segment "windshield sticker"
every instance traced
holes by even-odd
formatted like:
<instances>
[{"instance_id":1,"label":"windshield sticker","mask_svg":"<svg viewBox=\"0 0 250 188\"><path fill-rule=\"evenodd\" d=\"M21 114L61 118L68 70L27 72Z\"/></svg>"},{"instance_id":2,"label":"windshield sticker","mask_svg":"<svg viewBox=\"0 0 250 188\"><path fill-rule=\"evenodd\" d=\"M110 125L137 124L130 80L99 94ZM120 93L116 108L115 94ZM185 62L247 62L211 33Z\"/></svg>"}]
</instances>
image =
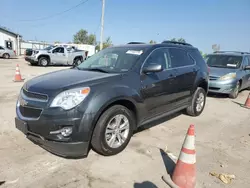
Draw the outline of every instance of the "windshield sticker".
<instances>
[{"instance_id":1,"label":"windshield sticker","mask_svg":"<svg viewBox=\"0 0 250 188\"><path fill-rule=\"evenodd\" d=\"M227 64L228 67L237 67L237 65L235 64Z\"/></svg>"},{"instance_id":2,"label":"windshield sticker","mask_svg":"<svg viewBox=\"0 0 250 188\"><path fill-rule=\"evenodd\" d=\"M129 50L125 53L128 54L136 55L140 55L144 52L142 50L138 51L134 50Z\"/></svg>"}]
</instances>

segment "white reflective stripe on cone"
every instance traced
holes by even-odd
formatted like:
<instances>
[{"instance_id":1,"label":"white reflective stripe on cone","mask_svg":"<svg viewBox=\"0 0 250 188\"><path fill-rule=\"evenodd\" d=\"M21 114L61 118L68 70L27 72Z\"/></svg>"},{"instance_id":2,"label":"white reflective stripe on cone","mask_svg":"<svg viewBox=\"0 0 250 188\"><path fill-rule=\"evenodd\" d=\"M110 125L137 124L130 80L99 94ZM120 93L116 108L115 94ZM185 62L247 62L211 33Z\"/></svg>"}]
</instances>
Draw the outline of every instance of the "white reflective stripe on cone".
<instances>
[{"instance_id":1,"label":"white reflective stripe on cone","mask_svg":"<svg viewBox=\"0 0 250 188\"><path fill-rule=\"evenodd\" d=\"M179 160L183 162L188 164L192 164L196 163L196 158L195 154L187 154L183 152L182 151L179 157Z\"/></svg>"},{"instance_id":2,"label":"white reflective stripe on cone","mask_svg":"<svg viewBox=\"0 0 250 188\"><path fill-rule=\"evenodd\" d=\"M20 72L18 71L16 71L16 74L20 74Z\"/></svg>"},{"instance_id":3,"label":"white reflective stripe on cone","mask_svg":"<svg viewBox=\"0 0 250 188\"><path fill-rule=\"evenodd\" d=\"M19 67L16 67L16 71L20 70L19 69Z\"/></svg>"},{"instance_id":4,"label":"white reflective stripe on cone","mask_svg":"<svg viewBox=\"0 0 250 188\"><path fill-rule=\"evenodd\" d=\"M193 136L187 136L183 145L184 148L191 150L195 150L195 137Z\"/></svg>"}]
</instances>

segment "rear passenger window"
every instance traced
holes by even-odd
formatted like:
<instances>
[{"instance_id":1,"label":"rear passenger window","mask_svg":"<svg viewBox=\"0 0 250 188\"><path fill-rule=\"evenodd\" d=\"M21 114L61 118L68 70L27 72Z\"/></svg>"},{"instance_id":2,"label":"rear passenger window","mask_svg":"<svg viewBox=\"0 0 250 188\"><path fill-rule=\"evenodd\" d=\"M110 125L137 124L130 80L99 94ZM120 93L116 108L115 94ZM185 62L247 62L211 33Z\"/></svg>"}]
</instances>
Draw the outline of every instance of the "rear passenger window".
<instances>
[{"instance_id":1,"label":"rear passenger window","mask_svg":"<svg viewBox=\"0 0 250 188\"><path fill-rule=\"evenodd\" d=\"M168 68L176 68L185 66L194 65L195 63L194 61L186 51L181 49L175 48L169 48L170 62L170 67Z\"/></svg>"}]
</instances>

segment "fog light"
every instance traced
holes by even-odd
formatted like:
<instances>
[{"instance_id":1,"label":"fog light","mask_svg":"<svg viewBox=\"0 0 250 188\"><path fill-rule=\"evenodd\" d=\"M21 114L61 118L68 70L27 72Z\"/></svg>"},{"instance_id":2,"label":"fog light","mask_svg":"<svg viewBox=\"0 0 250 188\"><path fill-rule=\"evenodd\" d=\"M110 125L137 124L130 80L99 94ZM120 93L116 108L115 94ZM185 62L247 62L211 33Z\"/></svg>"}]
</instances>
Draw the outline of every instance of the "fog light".
<instances>
[{"instance_id":1,"label":"fog light","mask_svg":"<svg viewBox=\"0 0 250 188\"><path fill-rule=\"evenodd\" d=\"M70 136L68 135L72 134L72 127L65 127L61 129L61 135L65 137Z\"/></svg>"},{"instance_id":2,"label":"fog light","mask_svg":"<svg viewBox=\"0 0 250 188\"><path fill-rule=\"evenodd\" d=\"M65 127L59 130L49 132L51 133L49 134L60 134L65 137L70 136L68 135L72 134L72 127Z\"/></svg>"}]
</instances>

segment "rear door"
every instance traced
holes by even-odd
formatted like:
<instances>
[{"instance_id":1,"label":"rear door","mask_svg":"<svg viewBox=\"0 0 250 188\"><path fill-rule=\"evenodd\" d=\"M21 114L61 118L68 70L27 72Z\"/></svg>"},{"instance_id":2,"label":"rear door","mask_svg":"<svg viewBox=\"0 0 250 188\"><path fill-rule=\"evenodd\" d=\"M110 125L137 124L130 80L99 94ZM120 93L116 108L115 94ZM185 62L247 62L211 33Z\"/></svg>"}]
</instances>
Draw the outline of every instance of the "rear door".
<instances>
[{"instance_id":1,"label":"rear door","mask_svg":"<svg viewBox=\"0 0 250 188\"><path fill-rule=\"evenodd\" d=\"M183 49L172 47L174 48L169 48L170 64L170 68L174 70L176 75L175 80L175 87L173 87L174 93L175 93L176 107L180 107L186 104L190 101L193 87L198 70L196 66L195 60L191 57L187 51Z\"/></svg>"},{"instance_id":2,"label":"rear door","mask_svg":"<svg viewBox=\"0 0 250 188\"><path fill-rule=\"evenodd\" d=\"M54 49L53 48L51 55L51 62L55 63L56 64L62 64L66 65L67 64L67 60L66 53L64 49L64 47L58 47Z\"/></svg>"},{"instance_id":3,"label":"rear door","mask_svg":"<svg viewBox=\"0 0 250 188\"><path fill-rule=\"evenodd\" d=\"M148 113L145 119L149 119L150 118L168 111L171 111L175 106L174 101L175 103L176 96L173 89L175 86L175 69L168 70L169 59L168 54L168 48L158 48L153 51L148 57L145 62L142 68L147 66L151 64L161 64L163 68L163 71L155 73L151 73L147 74L141 73L141 94L144 100L144 104Z\"/></svg>"}]
</instances>

